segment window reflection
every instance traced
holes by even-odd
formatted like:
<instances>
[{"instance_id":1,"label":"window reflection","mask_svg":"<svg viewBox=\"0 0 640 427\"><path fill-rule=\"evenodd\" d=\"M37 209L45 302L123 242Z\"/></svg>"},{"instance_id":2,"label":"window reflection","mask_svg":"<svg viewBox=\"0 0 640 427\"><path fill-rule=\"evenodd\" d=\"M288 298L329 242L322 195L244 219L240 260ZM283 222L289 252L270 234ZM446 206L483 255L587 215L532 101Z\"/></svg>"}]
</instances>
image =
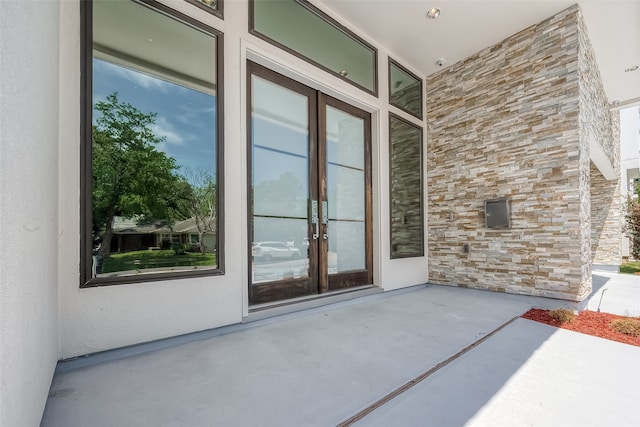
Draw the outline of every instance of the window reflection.
<instances>
[{"instance_id":1,"label":"window reflection","mask_svg":"<svg viewBox=\"0 0 640 427\"><path fill-rule=\"evenodd\" d=\"M364 120L329 105L326 109L327 147L327 190L329 218L328 231L328 273L332 274L352 270L366 269L365 256L365 189Z\"/></svg>"},{"instance_id":2,"label":"window reflection","mask_svg":"<svg viewBox=\"0 0 640 427\"><path fill-rule=\"evenodd\" d=\"M252 197L253 201L252 250L252 283L257 283L305 277L309 276L307 207L309 195L308 101L307 97L254 75L252 79Z\"/></svg>"},{"instance_id":3,"label":"window reflection","mask_svg":"<svg viewBox=\"0 0 640 427\"><path fill-rule=\"evenodd\" d=\"M212 8L213 9L217 9L218 5L218 1L216 0L195 0L198 1L200 3Z\"/></svg>"},{"instance_id":4,"label":"window reflection","mask_svg":"<svg viewBox=\"0 0 640 427\"><path fill-rule=\"evenodd\" d=\"M391 140L391 172L391 258L424 256L424 237L422 163L422 129L392 114L390 118Z\"/></svg>"},{"instance_id":5,"label":"window reflection","mask_svg":"<svg viewBox=\"0 0 640 427\"><path fill-rule=\"evenodd\" d=\"M371 93L377 94L377 77L376 72L377 52L374 48L326 15L306 0L256 0L252 2L253 12L252 32L290 51Z\"/></svg>"},{"instance_id":6,"label":"window reflection","mask_svg":"<svg viewBox=\"0 0 640 427\"><path fill-rule=\"evenodd\" d=\"M421 79L414 75L392 60L390 60L390 73L389 77L390 97L390 103L395 106L419 118L422 118L422 83Z\"/></svg>"},{"instance_id":7,"label":"window reflection","mask_svg":"<svg viewBox=\"0 0 640 427\"><path fill-rule=\"evenodd\" d=\"M108 277L217 268L218 224L217 158L216 37L138 3L95 1L93 5L93 90L91 207L93 236L93 276Z\"/></svg>"},{"instance_id":8,"label":"window reflection","mask_svg":"<svg viewBox=\"0 0 640 427\"><path fill-rule=\"evenodd\" d=\"M207 11L223 19L223 0L186 0L186 1L195 5L202 9Z\"/></svg>"}]
</instances>

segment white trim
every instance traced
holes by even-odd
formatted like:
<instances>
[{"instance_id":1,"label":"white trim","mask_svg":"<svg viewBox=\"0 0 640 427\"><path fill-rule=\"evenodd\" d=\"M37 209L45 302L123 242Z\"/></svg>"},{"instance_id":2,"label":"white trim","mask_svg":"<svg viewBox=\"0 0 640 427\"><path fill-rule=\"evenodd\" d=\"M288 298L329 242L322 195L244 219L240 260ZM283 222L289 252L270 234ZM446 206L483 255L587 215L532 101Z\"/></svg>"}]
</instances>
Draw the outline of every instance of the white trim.
<instances>
[{"instance_id":1,"label":"white trim","mask_svg":"<svg viewBox=\"0 0 640 427\"><path fill-rule=\"evenodd\" d=\"M249 268L248 253L249 249L248 214L248 201L246 193L249 184L247 177L248 172L247 167L248 160L247 149L248 130L246 125L247 121L247 98L248 94L247 81L247 48L245 40L241 37L240 40L240 79L241 83L240 88L240 107L241 137L240 144L242 148L241 151L241 188L244 193L241 202L241 222L242 226L241 235L243 250L242 263L242 316L244 320L249 314L249 295L248 291L249 281Z\"/></svg>"}]
</instances>

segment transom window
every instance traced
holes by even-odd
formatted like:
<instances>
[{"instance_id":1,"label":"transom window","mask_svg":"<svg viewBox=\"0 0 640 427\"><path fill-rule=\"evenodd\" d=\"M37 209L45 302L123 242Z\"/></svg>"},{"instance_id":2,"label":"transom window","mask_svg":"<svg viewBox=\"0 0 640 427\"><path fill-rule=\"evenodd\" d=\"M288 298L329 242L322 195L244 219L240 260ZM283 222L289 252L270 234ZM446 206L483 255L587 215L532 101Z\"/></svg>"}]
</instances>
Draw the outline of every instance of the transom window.
<instances>
[{"instance_id":1,"label":"transom window","mask_svg":"<svg viewBox=\"0 0 640 427\"><path fill-rule=\"evenodd\" d=\"M422 79L409 71L391 58L389 58L389 100L390 104L422 120L423 113L422 110L423 99L422 94Z\"/></svg>"},{"instance_id":2,"label":"transom window","mask_svg":"<svg viewBox=\"0 0 640 427\"><path fill-rule=\"evenodd\" d=\"M223 8L224 4L223 0L185 0L191 3L223 19Z\"/></svg>"},{"instance_id":3,"label":"transom window","mask_svg":"<svg viewBox=\"0 0 640 427\"><path fill-rule=\"evenodd\" d=\"M377 96L377 50L372 46L314 6L306 0L250 0L250 31L255 35L343 79L367 92Z\"/></svg>"}]
</instances>

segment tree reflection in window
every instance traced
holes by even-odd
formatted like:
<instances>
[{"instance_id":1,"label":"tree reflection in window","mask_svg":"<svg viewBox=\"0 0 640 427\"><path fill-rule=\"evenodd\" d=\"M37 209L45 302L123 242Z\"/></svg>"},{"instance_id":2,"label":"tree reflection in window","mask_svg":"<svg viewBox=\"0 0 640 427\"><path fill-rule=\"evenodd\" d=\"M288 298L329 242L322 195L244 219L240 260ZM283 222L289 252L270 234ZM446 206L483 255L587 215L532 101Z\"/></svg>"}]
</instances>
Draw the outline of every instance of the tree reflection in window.
<instances>
[{"instance_id":1,"label":"tree reflection in window","mask_svg":"<svg viewBox=\"0 0 640 427\"><path fill-rule=\"evenodd\" d=\"M82 75L92 90L85 99L83 186L83 225L82 286L122 283L140 280L160 280L168 277L219 273L219 175L220 153L218 117L220 64L222 43L221 33L165 5L155 2L94 0L81 3L83 22L83 53L87 59ZM221 2L212 0L209 5L219 9Z\"/></svg>"},{"instance_id":2,"label":"tree reflection in window","mask_svg":"<svg viewBox=\"0 0 640 427\"><path fill-rule=\"evenodd\" d=\"M100 267L94 272L99 276L125 275L149 272L189 270L195 268L215 268L217 264L217 194L215 168L215 139L212 135L211 123L215 123L215 97L160 80L134 91L125 91L133 103L145 105L153 98L163 115L153 112L148 113L121 99L117 92L95 102L94 109L92 172L92 208L95 254L100 261ZM153 79L130 70L114 71L119 66L103 64L103 68L111 69L112 77L106 80L116 88ZM192 234L197 234L197 245L192 242ZM117 74L128 76L123 81L118 80ZM160 88L161 95L151 93Z\"/></svg>"}]
</instances>

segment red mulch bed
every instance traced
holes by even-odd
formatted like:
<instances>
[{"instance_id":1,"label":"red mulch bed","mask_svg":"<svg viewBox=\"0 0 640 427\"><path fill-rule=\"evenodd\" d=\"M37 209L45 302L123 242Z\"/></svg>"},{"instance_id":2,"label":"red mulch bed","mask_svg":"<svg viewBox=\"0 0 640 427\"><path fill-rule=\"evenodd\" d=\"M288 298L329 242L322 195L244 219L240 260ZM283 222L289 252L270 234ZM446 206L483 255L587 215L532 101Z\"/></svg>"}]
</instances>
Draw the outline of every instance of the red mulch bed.
<instances>
[{"instance_id":1,"label":"red mulch bed","mask_svg":"<svg viewBox=\"0 0 640 427\"><path fill-rule=\"evenodd\" d=\"M640 346L640 337L635 337L618 332L614 330L609 326L612 321L616 319L625 318L622 316L606 313L589 311L582 311L570 322L559 323L549 315L548 310L536 309L531 309L521 317L531 320L557 327L582 333L603 338L637 346Z\"/></svg>"}]
</instances>

